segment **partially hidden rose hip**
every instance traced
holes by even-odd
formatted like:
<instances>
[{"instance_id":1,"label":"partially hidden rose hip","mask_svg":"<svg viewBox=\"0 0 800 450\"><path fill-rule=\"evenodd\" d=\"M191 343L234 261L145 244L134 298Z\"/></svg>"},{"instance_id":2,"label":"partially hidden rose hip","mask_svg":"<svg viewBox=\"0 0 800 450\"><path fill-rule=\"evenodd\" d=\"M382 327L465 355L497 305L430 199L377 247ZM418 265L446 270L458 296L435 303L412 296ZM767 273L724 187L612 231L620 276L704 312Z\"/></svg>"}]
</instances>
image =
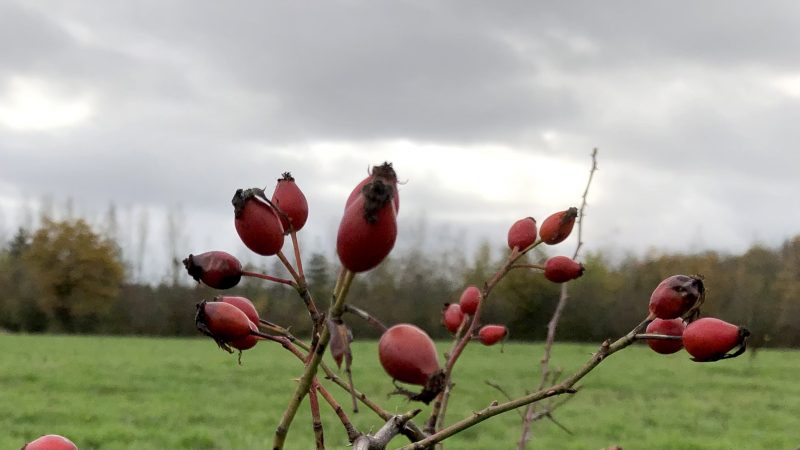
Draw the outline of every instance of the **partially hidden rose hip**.
<instances>
[{"instance_id":1,"label":"partially hidden rose hip","mask_svg":"<svg viewBox=\"0 0 800 450\"><path fill-rule=\"evenodd\" d=\"M539 229L539 235L542 241L549 245L555 245L565 240L570 234L574 226L579 211L574 207L570 207L569 209L552 214L543 221Z\"/></svg>"},{"instance_id":2,"label":"partially hidden rose hip","mask_svg":"<svg viewBox=\"0 0 800 450\"><path fill-rule=\"evenodd\" d=\"M283 212L285 216L279 214L283 229L285 234L289 234L292 229L296 232L301 230L307 221L309 210L306 198L297 185L290 172L286 172L278 179L276 187L271 200L273 204Z\"/></svg>"},{"instance_id":3,"label":"partially hidden rose hip","mask_svg":"<svg viewBox=\"0 0 800 450\"><path fill-rule=\"evenodd\" d=\"M508 330L506 326L502 325L484 325L479 332L479 338L480 342L484 345L489 346L493 345L502 340L508 335Z\"/></svg>"},{"instance_id":4,"label":"partially hidden rose hip","mask_svg":"<svg viewBox=\"0 0 800 450\"><path fill-rule=\"evenodd\" d=\"M716 318L701 318L689 324L683 332L683 344L688 353L692 355L695 362L710 362L738 356L745 351L746 340L750 333L746 328L737 326Z\"/></svg>"},{"instance_id":5,"label":"partially hidden rose hip","mask_svg":"<svg viewBox=\"0 0 800 450\"><path fill-rule=\"evenodd\" d=\"M196 327L205 334L213 338L220 347L227 351L231 351L228 345L231 342L245 337L251 334L250 321L245 313L234 305L223 302L213 302L203 301L197 305L196 322Z\"/></svg>"},{"instance_id":6,"label":"partially hidden rose hip","mask_svg":"<svg viewBox=\"0 0 800 450\"><path fill-rule=\"evenodd\" d=\"M702 279L695 277L683 275L673 275L660 282L651 295L649 303L649 310L653 316L662 319L672 319L681 317L692 309L695 305L699 306L698 302L702 302L705 290Z\"/></svg>"},{"instance_id":7,"label":"partially hidden rose hip","mask_svg":"<svg viewBox=\"0 0 800 450\"><path fill-rule=\"evenodd\" d=\"M537 225L536 220L532 217L526 217L515 222L510 228L508 232L507 239L508 247L512 250L515 248L522 250L532 245L536 241L537 235Z\"/></svg>"},{"instance_id":8,"label":"partially hidden rose hip","mask_svg":"<svg viewBox=\"0 0 800 450\"><path fill-rule=\"evenodd\" d=\"M260 322L260 316L253 303L248 298L239 296L218 296L214 298L214 302L222 302L230 304L236 307L246 314L249 320L257 324Z\"/></svg>"},{"instance_id":9,"label":"partially hidden rose hip","mask_svg":"<svg viewBox=\"0 0 800 450\"><path fill-rule=\"evenodd\" d=\"M247 350L255 346L261 338L253 334L248 334L248 335L235 339L231 340L229 343L230 346L238 350L242 351ZM249 327L252 332L257 332L259 327L251 321L249 321Z\"/></svg>"},{"instance_id":10,"label":"partially hidden rose hip","mask_svg":"<svg viewBox=\"0 0 800 450\"><path fill-rule=\"evenodd\" d=\"M269 205L263 197L263 190L255 188L244 190L239 188L232 199L235 215L235 228L242 242L251 250L258 254L265 256L271 256L276 254L282 249L284 241L284 230L280 219L273 207Z\"/></svg>"},{"instance_id":11,"label":"partially hidden rose hip","mask_svg":"<svg viewBox=\"0 0 800 450\"><path fill-rule=\"evenodd\" d=\"M212 251L194 255L191 254L182 261L188 272L195 280L215 289L228 289L237 285L241 279L242 273L242 266L238 259L228 253L221 251Z\"/></svg>"},{"instance_id":12,"label":"partially hidden rose hip","mask_svg":"<svg viewBox=\"0 0 800 450\"><path fill-rule=\"evenodd\" d=\"M481 291L477 286L471 285L466 288L462 293L459 302L462 312L470 315L474 315L479 305L482 295Z\"/></svg>"},{"instance_id":13,"label":"partially hidden rose hip","mask_svg":"<svg viewBox=\"0 0 800 450\"><path fill-rule=\"evenodd\" d=\"M65 437L58 435L44 435L26 444L21 450L78 450L78 448L72 441Z\"/></svg>"},{"instance_id":14,"label":"partially hidden rose hip","mask_svg":"<svg viewBox=\"0 0 800 450\"><path fill-rule=\"evenodd\" d=\"M684 322L681 318L671 319L660 319L656 318L646 327L646 333L651 334L658 334L670 336L682 336L686 327ZM670 354L675 353L683 348L682 339L678 340L648 339L647 342L649 347L656 352L662 354Z\"/></svg>"},{"instance_id":15,"label":"partially hidden rose hip","mask_svg":"<svg viewBox=\"0 0 800 450\"><path fill-rule=\"evenodd\" d=\"M460 305L456 303L452 303L450 304L446 304L443 310L443 323L446 329L452 333L456 333L462 322L464 318L464 313L463 313Z\"/></svg>"},{"instance_id":16,"label":"partially hidden rose hip","mask_svg":"<svg viewBox=\"0 0 800 450\"><path fill-rule=\"evenodd\" d=\"M364 185L360 193L350 204L346 209L339 226L337 237L337 253L342 264L346 269L356 273L370 270L379 264L391 251L395 243L397 235L396 211L392 202L397 190L390 184L377 177L373 177L372 181Z\"/></svg>"},{"instance_id":17,"label":"partially hidden rose hip","mask_svg":"<svg viewBox=\"0 0 800 450\"><path fill-rule=\"evenodd\" d=\"M563 283L581 277L585 270L583 265L565 256L556 256L548 259L545 264L544 277L550 281L556 283Z\"/></svg>"}]
</instances>

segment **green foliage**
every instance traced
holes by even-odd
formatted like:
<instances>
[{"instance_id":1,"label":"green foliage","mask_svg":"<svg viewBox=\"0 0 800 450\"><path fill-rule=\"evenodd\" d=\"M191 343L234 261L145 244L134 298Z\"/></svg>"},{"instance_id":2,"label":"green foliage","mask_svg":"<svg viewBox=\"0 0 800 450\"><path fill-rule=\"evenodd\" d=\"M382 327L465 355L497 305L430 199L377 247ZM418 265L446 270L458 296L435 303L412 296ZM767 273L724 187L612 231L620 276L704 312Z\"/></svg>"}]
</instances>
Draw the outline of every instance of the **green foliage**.
<instances>
[{"instance_id":1,"label":"green foliage","mask_svg":"<svg viewBox=\"0 0 800 450\"><path fill-rule=\"evenodd\" d=\"M208 339L167 339L7 335L0 337L0 430L0 448L19 448L27 440L47 432L68 435L82 449L122 449L267 448L301 363L275 344L262 343L243 355L243 366ZM746 358L704 364L692 363L684 352L668 356L655 354L642 344L617 353L588 375L579 394L555 412L555 418L574 433L570 436L548 421L535 422L532 449L597 449L617 445L627 448L765 449L795 448L800 437L796 429L796 412L800 407L800 387L796 382L800 359L796 351L762 350L757 364ZM507 344L501 354L499 347L469 346L455 374L455 389L448 415L449 424L496 400L503 401L504 396L482 382L489 379L515 396L537 384L541 345ZM356 385L391 411L403 412L415 406L397 397L385 397L394 387L377 362L375 341L354 344ZM520 429L520 417L513 412L497 416L444 442L447 449L514 448ZM598 346L566 344L555 346L553 364L568 373L581 365ZM303 405L289 436L289 449L314 448L307 406ZM347 449L345 435L327 405L321 405L328 448ZM382 422L366 408L357 414L348 414L360 430L376 430ZM326 380L321 380L348 411L348 395ZM389 446L394 448L408 441L400 435ZM422 417L427 417L431 407L424 407ZM441 341L440 352L450 345Z\"/></svg>"}]
</instances>

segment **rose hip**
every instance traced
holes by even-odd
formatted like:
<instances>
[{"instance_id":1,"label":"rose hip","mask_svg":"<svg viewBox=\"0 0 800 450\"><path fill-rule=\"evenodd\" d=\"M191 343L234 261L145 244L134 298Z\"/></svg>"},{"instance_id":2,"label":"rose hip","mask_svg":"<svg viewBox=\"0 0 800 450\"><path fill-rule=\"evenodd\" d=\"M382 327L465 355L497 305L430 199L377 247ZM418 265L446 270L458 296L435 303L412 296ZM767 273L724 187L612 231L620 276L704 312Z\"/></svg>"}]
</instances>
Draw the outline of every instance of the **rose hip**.
<instances>
[{"instance_id":1,"label":"rose hip","mask_svg":"<svg viewBox=\"0 0 800 450\"><path fill-rule=\"evenodd\" d=\"M228 253L221 251L212 251L194 255L191 254L182 261L188 272L195 280L215 289L228 289L237 285L241 279L242 273L242 266L238 259Z\"/></svg>"},{"instance_id":2,"label":"rose hip","mask_svg":"<svg viewBox=\"0 0 800 450\"><path fill-rule=\"evenodd\" d=\"M556 256L548 259L545 264L544 276L550 281L556 283L562 283L573 280L582 276L584 269L583 265L565 256Z\"/></svg>"},{"instance_id":3,"label":"rose hip","mask_svg":"<svg viewBox=\"0 0 800 450\"><path fill-rule=\"evenodd\" d=\"M673 275L660 282L651 295L649 303L649 309L652 315L658 318L665 319L672 319L681 317L702 300L704 293L704 284L700 278L683 275Z\"/></svg>"},{"instance_id":4,"label":"rose hip","mask_svg":"<svg viewBox=\"0 0 800 450\"><path fill-rule=\"evenodd\" d=\"M443 323L447 330L452 333L456 333L462 322L464 318L464 314L459 304L455 303L446 304L443 310Z\"/></svg>"},{"instance_id":5,"label":"rose hip","mask_svg":"<svg viewBox=\"0 0 800 450\"><path fill-rule=\"evenodd\" d=\"M379 359L382 366L393 379L406 383L425 386L430 377L440 370L437 352L433 342L423 330L411 324L398 324L388 329L381 337L379 343Z\"/></svg>"},{"instance_id":6,"label":"rose hip","mask_svg":"<svg viewBox=\"0 0 800 450\"><path fill-rule=\"evenodd\" d=\"M660 319L656 318L646 327L646 333L651 334L658 334L672 336L682 336L685 329L685 324L683 320L679 318L673 319ZM647 342L650 348L660 354L671 354L677 352L683 348L683 344L682 340L672 340L648 339Z\"/></svg>"},{"instance_id":7,"label":"rose hip","mask_svg":"<svg viewBox=\"0 0 800 450\"><path fill-rule=\"evenodd\" d=\"M78 448L72 441L65 437L58 435L44 435L26 444L21 450L78 450Z\"/></svg>"},{"instance_id":8,"label":"rose hip","mask_svg":"<svg viewBox=\"0 0 800 450\"><path fill-rule=\"evenodd\" d=\"M546 218L539 229L539 234L542 241L549 245L555 245L565 240L570 235L579 211L575 207L571 207L567 210L555 213Z\"/></svg>"},{"instance_id":9,"label":"rose hip","mask_svg":"<svg viewBox=\"0 0 800 450\"><path fill-rule=\"evenodd\" d=\"M294 179L289 172L285 172L282 177L278 181L271 200L273 204L283 212L285 216L279 214L284 233L287 234L292 230L296 232L301 230L305 224L307 220L309 212L307 200L303 193L296 184Z\"/></svg>"},{"instance_id":10,"label":"rose hip","mask_svg":"<svg viewBox=\"0 0 800 450\"><path fill-rule=\"evenodd\" d=\"M502 340L508 335L508 330L506 326L502 325L484 325L479 332L479 336L480 342L484 345L489 346L493 345Z\"/></svg>"},{"instance_id":11,"label":"rose hip","mask_svg":"<svg viewBox=\"0 0 800 450\"><path fill-rule=\"evenodd\" d=\"M393 247L397 236L397 225L395 211L392 201L395 191L392 186L383 182L379 179L375 179L364 186L360 195L346 209L340 224L337 236L337 253L342 264L347 269L356 273L370 270L376 266L389 254Z\"/></svg>"},{"instance_id":12,"label":"rose hip","mask_svg":"<svg viewBox=\"0 0 800 450\"><path fill-rule=\"evenodd\" d=\"M751 333L746 329L715 318L701 318L689 324L683 332L683 345L696 362L709 362L737 356L744 352L747 338ZM737 347L733 353L728 354Z\"/></svg>"},{"instance_id":13,"label":"rose hip","mask_svg":"<svg viewBox=\"0 0 800 450\"><path fill-rule=\"evenodd\" d=\"M459 301L461 309L465 314L474 315L479 305L480 301L482 297L482 294L479 288L473 285L467 287L462 293Z\"/></svg>"},{"instance_id":14,"label":"rose hip","mask_svg":"<svg viewBox=\"0 0 800 450\"><path fill-rule=\"evenodd\" d=\"M521 250L525 249L534 243L537 237L537 227L536 220L532 217L526 217L515 222L508 231L507 239L508 247L513 250L515 248Z\"/></svg>"},{"instance_id":15,"label":"rose hip","mask_svg":"<svg viewBox=\"0 0 800 450\"><path fill-rule=\"evenodd\" d=\"M246 190L237 189L232 201L235 212L235 228L243 243L251 250L260 255L269 256L277 254L282 248L284 241L284 231L281 221L273 207L269 205L263 197L263 190L255 188Z\"/></svg>"}]
</instances>

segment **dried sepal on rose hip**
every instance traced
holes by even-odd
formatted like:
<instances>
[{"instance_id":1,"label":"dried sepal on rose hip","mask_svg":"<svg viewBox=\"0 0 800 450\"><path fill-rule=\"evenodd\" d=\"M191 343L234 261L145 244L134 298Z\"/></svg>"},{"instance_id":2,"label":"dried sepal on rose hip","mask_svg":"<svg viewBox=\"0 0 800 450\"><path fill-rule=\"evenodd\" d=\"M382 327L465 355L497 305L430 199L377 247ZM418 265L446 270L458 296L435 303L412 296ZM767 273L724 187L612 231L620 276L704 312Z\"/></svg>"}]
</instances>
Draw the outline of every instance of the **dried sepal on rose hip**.
<instances>
[{"instance_id":1,"label":"dried sepal on rose hip","mask_svg":"<svg viewBox=\"0 0 800 450\"><path fill-rule=\"evenodd\" d=\"M242 266L238 259L228 253L221 251L211 251L195 255L191 254L182 261L189 275L193 277L195 280L215 289L228 289L237 285L242 277Z\"/></svg>"},{"instance_id":2,"label":"dried sepal on rose hip","mask_svg":"<svg viewBox=\"0 0 800 450\"><path fill-rule=\"evenodd\" d=\"M462 323L465 316L460 305L457 303L444 304L442 322L447 330L451 333L456 333Z\"/></svg>"},{"instance_id":3,"label":"dried sepal on rose hip","mask_svg":"<svg viewBox=\"0 0 800 450\"><path fill-rule=\"evenodd\" d=\"M219 347L231 353L232 353L229 343L246 337L253 333L250 326L251 321L243 311L234 305L224 302L213 302L203 301L197 304L197 308L195 320L197 329L215 340Z\"/></svg>"},{"instance_id":4,"label":"dried sepal on rose hip","mask_svg":"<svg viewBox=\"0 0 800 450\"><path fill-rule=\"evenodd\" d=\"M683 320L679 318L671 319L660 319L656 318L646 327L646 333L651 334L657 334L669 336L682 336L686 326ZM671 354L680 351L683 347L682 339L676 340L652 339L647 339L647 343L650 348L656 352L662 354Z\"/></svg>"},{"instance_id":5,"label":"dried sepal on rose hip","mask_svg":"<svg viewBox=\"0 0 800 450\"><path fill-rule=\"evenodd\" d=\"M60 435L51 434L42 436L26 444L21 450L78 450L78 447L69 439Z\"/></svg>"},{"instance_id":6,"label":"dried sepal on rose hip","mask_svg":"<svg viewBox=\"0 0 800 450\"><path fill-rule=\"evenodd\" d=\"M397 324L386 330L380 338L378 351L380 363L386 372L394 380L423 387L422 393L414 393L398 387L396 393L408 396L410 400L420 401L426 404L430 403L444 388L444 373L439 364L438 355L434 344L430 337L420 328L411 324Z\"/></svg>"},{"instance_id":7,"label":"dried sepal on rose hip","mask_svg":"<svg viewBox=\"0 0 800 450\"><path fill-rule=\"evenodd\" d=\"M281 213L279 216L285 234L289 234L292 230L296 232L301 230L307 221L309 210L306 198L296 183L290 172L285 172L278 181L271 200L274 205Z\"/></svg>"},{"instance_id":8,"label":"dried sepal on rose hip","mask_svg":"<svg viewBox=\"0 0 800 450\"><path fill-rule=\"evenodd\" d=\"M238 189L234 195L232 202L235 214L235 226L237 233L244 244L252 251L263 256L271 256L276 254L282 249L284 241L284 229L278 214L264 195L264 190L257 188Z\"/></svg>"},{"instance_id":9,"label":"dried sepal on rose hip","mask_svg":"<svg viewBox=\"0 0 800 450\"><path fill-rule=\"evenodd\" d=\"M536 220L532 217L526 217L515 222L508 231L507 240L508 247L512 250L516 248L519 250L523 250L529 247L536 241L537 235L537 225Z\"/></svg>"},{"instance_id":10,"label":"dried sepal on rose hip","mask_svg":"<svg viewBox=\"0 0 800 450\"><path fill-rule=\"evenodd\" d=\"M539 229L539 236L544 243L550 245L555 245L565 240L570 234L574 226L578 213L578 209L574 207L570 207L569 209L552 214L543 221Z\"/></svg>"},{"instance_id":11,"label":"dried sepal on rose hip","mask_svg":"<svg viewBox=\"0 0 800 450\"><path fill-rule=\"evenodd\" d=\"M461 309L465 314L474 315L477 310L482 297L482 293L478 287L470 284L461 294L459 302Z\"/></svg>"},{"instance_id":12,"label":"dried sepal on rose hip","mask_svg":"<svg viewBox=\"0 0 800 450\"><path fill-rule=\"evenodd\" d=\"M385 162L381 165L372 167L368 176L357 185L351 192L345 204L345 209L347 209L356 199L361 192L364 186L376 179L380 180L384 183L392 186L395 192L392 200L395 208L395 214L399 213L399 194L397 188L398 181L396 173L393 168L392 164L388 162Z\"/></svg>"},{"instance_id":13,"label":"dried sepal on rose hip","mask_svg":"<svg viewBox=\"0 0 800 450\"><path fill-rule=\"evenodd\" d=\"M660 282L651 295L649 303L649 310L652 316L661 319L672 319L685 316L693 311L697 310L704 300L705 288L702 279L697 276L673 275Z\"/></svg>"},{"instance_id":14,"label":"dried sepal on rose hip","mask_svg":"<svg viewBox=\"0 0 800 450\"><path fill-rule=\"evenodd\" d=\"M337 253L342 264L347 270L357 273L366 271L375 267L389 254L393 247L397 236L397 226L395 206L392 202L397 190L390 184L377 177L373 177L371 181L363 186L360 193L350 204L346 209L340 223L337 235Z\"/></svg>"},{"instance_id":15,"label":"dried sepal on rose hip","mask_svg":"<svg viewBox=\"0 0 800 450\"><path fill-rule=\"evenodd\" d=\"M683 333L683 345L687 352L693 356L692 360L698 362L709 362L736 357L745 352L747 339L750 333L746 328L732 324L716 318L701 318L687 325Z\"/></svg>"},{"instance_id":16,"label":"dried sepal on rose hip","mask_svg":"<svg viewBox=\"0 0 800 450\"><path fill-rule=\"evenodd\" d=\"M491 346L505 339L508 335L508 328L503 325L497 325L492 324L488 325L484 325L479 331L478 337L482 345Z\"/></svg>"},{"instance_id":17,"label":"dried sepal on rose hip","mask_svg":"<svg viewBox=\"0 0 800 450\"><path fill-rule=\"evenodd\" d=\"M565 256L556 256L548 259L545 264L544 277L550 281L556 283L564 283L581 277L585 270L584 265Z\"/></svg>"}]
</instances>

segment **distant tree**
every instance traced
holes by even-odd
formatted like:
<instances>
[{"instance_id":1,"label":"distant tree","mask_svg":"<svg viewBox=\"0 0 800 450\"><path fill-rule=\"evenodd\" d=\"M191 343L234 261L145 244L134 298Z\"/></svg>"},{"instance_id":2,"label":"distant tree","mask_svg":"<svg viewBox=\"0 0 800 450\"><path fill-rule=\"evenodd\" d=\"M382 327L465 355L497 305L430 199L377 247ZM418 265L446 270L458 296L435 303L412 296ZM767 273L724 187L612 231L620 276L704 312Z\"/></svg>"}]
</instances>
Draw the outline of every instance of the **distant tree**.
<instances>
[{"instance_id":1,"label":"distant tree","mask_svg":"<svg viewBox=\"0 0 800 450\"><path fill-rule=\"evenodd\" d=\"M124 273L115 243L95 233L83 219L59 221L45 219L41 227L33 234L30 244L22 254L22 260L38 288L37 304L53 320L60 331L70 332L79 331L91 331L97 328L99 318L111 309L112 303L118 296Z\"/></svg>"}]
</instances>

